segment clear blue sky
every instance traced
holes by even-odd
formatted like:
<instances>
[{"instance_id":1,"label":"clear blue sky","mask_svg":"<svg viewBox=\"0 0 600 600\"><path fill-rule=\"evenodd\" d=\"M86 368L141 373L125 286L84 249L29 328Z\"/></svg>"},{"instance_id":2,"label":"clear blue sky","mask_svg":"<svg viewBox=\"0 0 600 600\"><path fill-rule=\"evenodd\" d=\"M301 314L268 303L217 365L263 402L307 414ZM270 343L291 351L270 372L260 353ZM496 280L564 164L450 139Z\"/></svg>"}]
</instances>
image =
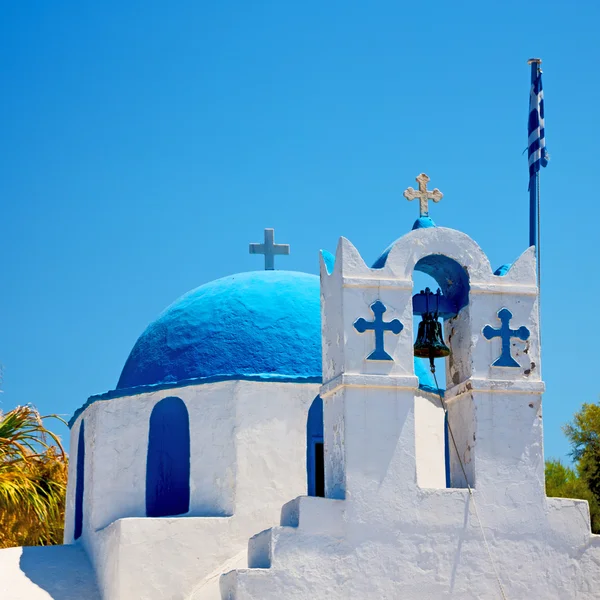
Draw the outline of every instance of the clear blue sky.
<instances>
[{"instance_id":1,"label":"clear blue sky","mask_svg":"<svg viewBox=\"0 0 600 600\"><path fill-rule=\"evenodd\" d=\"M318 273L318 249L334 250L340 234L350 238L369 262L413 224L418 208L402 199L402 192L423 170L446 195L431 211L436 223L468 232L497 265L514 260L527 247L528 217L526 131L530 55L543 57L547 140L552 163L542 172L543 234L543 372L547 385L544 403L546 456L563 456L569 450L559 428L583 402L597 400L598 331L593 311L600 286L596 275L599 205L593 196L599 134L598 28L600 9L598 2L399 2L395 1L211 2L24 1L0 3L0 202L0 361L4 366L2 410L30 401L44 411L70 415L92 394L113 389L134 341L152 319L179 295L209 280L236 272L261 268L261 258L248 255L248 242L261 241L264 226L276 228L276 241L291 243L292 256L278 259L279 267Z\"/></svg>"}]
</instances>

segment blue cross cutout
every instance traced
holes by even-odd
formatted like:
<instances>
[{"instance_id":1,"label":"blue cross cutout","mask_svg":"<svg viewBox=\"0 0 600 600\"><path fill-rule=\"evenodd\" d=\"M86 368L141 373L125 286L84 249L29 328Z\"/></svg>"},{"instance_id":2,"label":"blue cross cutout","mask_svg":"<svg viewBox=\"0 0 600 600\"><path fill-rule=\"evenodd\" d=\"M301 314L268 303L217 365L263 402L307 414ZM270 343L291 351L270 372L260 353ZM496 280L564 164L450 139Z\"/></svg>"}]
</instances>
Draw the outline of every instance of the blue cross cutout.
<instances>
[{"instance_id":1,"label":"blue cross cutout","mask_svg":"<svg viewBox=\"0 0 600 600\"><path fill-rule=\"evenodd\" d=\"M354 324L355 329L360 333L364 333L367 330L373 330L375 334L375 349L367 358L367 360L394 360L384 349L384 331L390 331L397 335L401 332L404 326L397 318L385 324L382 317L383 313L387 310L385 306L381 301L377 300L370 307L373 312L375 317L373 322L368 322L362 317L357 319Z\"/></svg>"},{"instance_id":2,"label":"blue cross cutout","mask_svg":"<svg viewBox=\"0 0 600 600\"><path fill-rule=\"evenodd\" d=\"M495 329L488 325L483 328L483 334L486 339L490 340L496 337L500 337L502 341L502 351L500 356L496 361L492 363L492 366L509 367L520 367L519 363L511 356L510 342L511 338L515 337L524 341L528 339L530 335L530 331L526 327L522 326L518 329L511 329L509 323L513 316L507 308L503 308L497 313L501 323L500 329Z\"/></svg>"}]
</instances>

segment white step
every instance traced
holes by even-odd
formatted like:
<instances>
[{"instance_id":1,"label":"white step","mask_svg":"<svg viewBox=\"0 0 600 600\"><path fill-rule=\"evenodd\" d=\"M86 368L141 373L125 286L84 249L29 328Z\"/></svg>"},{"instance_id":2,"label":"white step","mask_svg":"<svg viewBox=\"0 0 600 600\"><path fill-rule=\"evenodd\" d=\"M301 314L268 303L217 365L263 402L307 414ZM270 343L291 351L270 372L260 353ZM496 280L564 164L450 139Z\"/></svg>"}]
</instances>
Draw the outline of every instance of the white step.
<instances>
[{"instance_id":1,"label":"white step","mask_svg":"<svg viewBox=\"0 0 600 600\"><path fill-rule=\"evenodd\" d=\"M298 528L304 533L326 534L335 536L343 534L345 501L318 497L300 496L282 506L280 521L281 526Z\"/></svg>"},{"instance_id":2,"label":"white step","mask_svg":"<svg viewBox=\"0 0 600 600\"><path fill-rule=\"evenodd\" d=\"M248 567L252 569L266 569L271 568L273 544L273 533L272 529L267 529L255 535L249 540L248 547Z\"/></svg>"}]
</instances>

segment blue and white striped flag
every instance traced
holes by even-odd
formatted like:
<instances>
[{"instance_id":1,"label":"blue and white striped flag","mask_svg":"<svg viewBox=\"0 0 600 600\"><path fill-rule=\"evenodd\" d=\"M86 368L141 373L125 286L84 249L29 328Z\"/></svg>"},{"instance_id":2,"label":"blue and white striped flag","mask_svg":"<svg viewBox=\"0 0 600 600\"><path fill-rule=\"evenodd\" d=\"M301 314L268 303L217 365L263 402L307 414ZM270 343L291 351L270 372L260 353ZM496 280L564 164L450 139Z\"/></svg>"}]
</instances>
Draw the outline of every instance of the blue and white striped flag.
<instances>
[{"instance_id":1,"label":"blue and white striped flag","mask_svg":"<svg viewBox=\"0 0 600 600\"><path fill-rule=\"evenodd\" d=\"M529 173L530 179L540 171L540 165L545 168L548 162L545 144L544 115L544 105L541 73L538 69L538 74L531 87L530 98L528 126L528 151Z\"/></svg>"}]
</instances>

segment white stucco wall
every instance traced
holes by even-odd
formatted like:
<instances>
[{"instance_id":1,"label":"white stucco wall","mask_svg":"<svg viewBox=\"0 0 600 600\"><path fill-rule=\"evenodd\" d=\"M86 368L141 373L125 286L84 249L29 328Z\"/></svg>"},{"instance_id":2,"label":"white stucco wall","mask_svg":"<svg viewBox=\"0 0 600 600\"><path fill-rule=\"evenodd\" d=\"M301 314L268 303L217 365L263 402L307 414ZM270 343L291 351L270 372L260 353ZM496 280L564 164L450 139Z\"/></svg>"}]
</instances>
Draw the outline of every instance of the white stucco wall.
<instances>
[{"instance_id":1,"label":"white stucco wall","mask_svg":"<svg viewBox=\"0 0 600 600\"><path fill-rule=\"evenodd\" d=\"M414 406L415 414L415 450L417 477L417 482L420 488L446 488L445 444L444 425L445 418L439 397L433 394L417 393Z\"/></svg>"},{"instance_id":2,"label":"white stucco wall","mask_svg":"<svg viewBox=\"0 0 600 600\"><path fill-rule=\"evenodd\" d=\"M86 465L85 469L84 532L83 537L87 540L89 533L103 528L121 517L142 517L146 516L145 499L146 465L150 414L157 402L171 395L183 399L189 413L190 425L190 515L203 516L232 515L235 502L235 439L231 434L236 424L235 395L236 381L183 387L94 402L76 420L71 433L71 446L76 449L80 423L85 420ZM69 479L66 542L72 542L73 513L75 477L74 472Z\"/></svg>"},{"instance_id":3,"label":"white stucco wall","mask_svg":"<svg viewBox=\"0 0 600 600\"><path fill-rule=\"evenodd\" d=\"M96 594L84 549L90 555L102 597L111 600L150 599L231 600L464 599L501 598L501 584L508 598L597 599L600 586L600 537L590 534L587 502L545 498L539 331L534 253L529 248L504 277L493 276L488 259L472 240L460 232L437 228L412 231L394 245L383 269L369 269L351 242L341 239L333 274L322 268L323 386L326 499L297 497L306 491L306 421L309 407L319 391L318 385L235 381L183 387L96 402L86 408L73 425L65 539L72 542L78 428L85 419L86 455L83 538L50 566L63 565L65 581L78 571L87 573L72 588ZM462 264L469 276L469 304L444 326L453 355L447 362L446 402L459 453L450 446L452 488L445 489L443 414L434 395L419 390L413 367L412 273L419 258L441 253ZM145 478L149 415L157 402L169 395L181 398L189 410L191 438L190 512L182 517L145 518ZM394 361L366 361L375 344L372 331L360 334L352 327L359 316L372 321L371 304L378 299L386 305L385 322L398 317L405 326L400 335L385 334L385 348ZM53 577L41 577L34 585L19 554L0 550L0 580L13 582L23 599L53 597L44 587ZM528 327L529 340L511 340L511 353L520 367L491 367L501 352L501 339L486 340L481 331L486 325L499 328L498 311L503 307L513 312L511 328ZM63 558L74 551L71 567Z\"/></svg>"},{"instance_id":4,"label":"white stucco wall","mask_svg":"<svg viewBox=\"0 0 600 600\"><path fill-rule=\"evenodd\" d=\"M385 599L396 600L501 598L501 584L507 598L596 599L600 588L600 536L591 535L587 502L545 498L541 397L544 387L541 377L535 260L532 248L526 251L503 278L493 275L489 262L479 247L463 233L443 228L413 230L393 245L384 268L370 270L348 240L340 240L333 274L321 270L325 377L321 394L324 400L326 488L328 499L300 498L283 509L281 526L259 533L250 540L249 569L237 569L220 578L223 600ZM452 258L469 273L469 305L445 325L453 355L447 366L449 420L457 441L458 454L451 448L451 476L454 487L467 485L457 457L462 458L472 490L431 485L441 480L426 468L437 452L428 452L441 442L434 421L443 417L421 398L413 375L412 328L412 271L420 259L438 253ZM369 305L379 299L386 305L385 322L397 317L405 326L400 335L385 334L385 349L395 360L386 362L365 360L374 347L374 333L357 334L352 326L358 316L373 320ZM499 328L498 311L504 307L512 312L511 328L528 327L529 340L511 339L511 353L520 365L515 368L490 366L501 354L501 339L486 340L481 331L487 325Z\"/></svg>"},{"instance_id":5,"label":"white stucco wall","mask_svg":"<svg viewBox=\"0 0 600 600\"><path fill-rule=\"evenodd\" d=\"M302 384L246 381L228 381L166 390L94 402L79 416L72 430L72 447L76 449L79 423L85 419L86 456L83 543L91 556L104 597L110 600L128 600L133 597L148 598L182 598L194 593L196 598L206 600L219 597L218 578L222 571L245 562L247 539L259 528L278 523L281 505L299 494L306 493L306 426L308 410L319 390L318 384ZM169 395L181 398L188 408L191 435L190 512L179 518L145 518L145 480L149 417L155 404ZM66 540L72 541L75 476L69 482Z\"/></svg>"},{"instance_id":6,"label":"white stucco wall","mask_svg":"<svg viewBox=\"0 0 600 600\"><path fill-rule=\"evenodd\" d=\"M345 600L352 598L393 600L399 598L421 600L502 598L494 572L495 565L508 599L541 598L547 600L596 599L600 583L600 536L590 535L587 502L551 498L538 505L538 517L527 528L507 530L503 512L517 514L523 505L514 504L499 512L496 499L487 498L475 490L478 510L484 524L493 561L492 566L467 489L419 490L408 503L405 494L399 502L385 501L385 507L374 500L366 514L351 501L305 498L307 505L300 504L300 524L296 527L278 527L262 534L254 545L250 563L262 567L233 571L221 578L222 600L304 600L308 598ZM317 501L321 506L307 506Z\"/></svg>"}]
</instances>

